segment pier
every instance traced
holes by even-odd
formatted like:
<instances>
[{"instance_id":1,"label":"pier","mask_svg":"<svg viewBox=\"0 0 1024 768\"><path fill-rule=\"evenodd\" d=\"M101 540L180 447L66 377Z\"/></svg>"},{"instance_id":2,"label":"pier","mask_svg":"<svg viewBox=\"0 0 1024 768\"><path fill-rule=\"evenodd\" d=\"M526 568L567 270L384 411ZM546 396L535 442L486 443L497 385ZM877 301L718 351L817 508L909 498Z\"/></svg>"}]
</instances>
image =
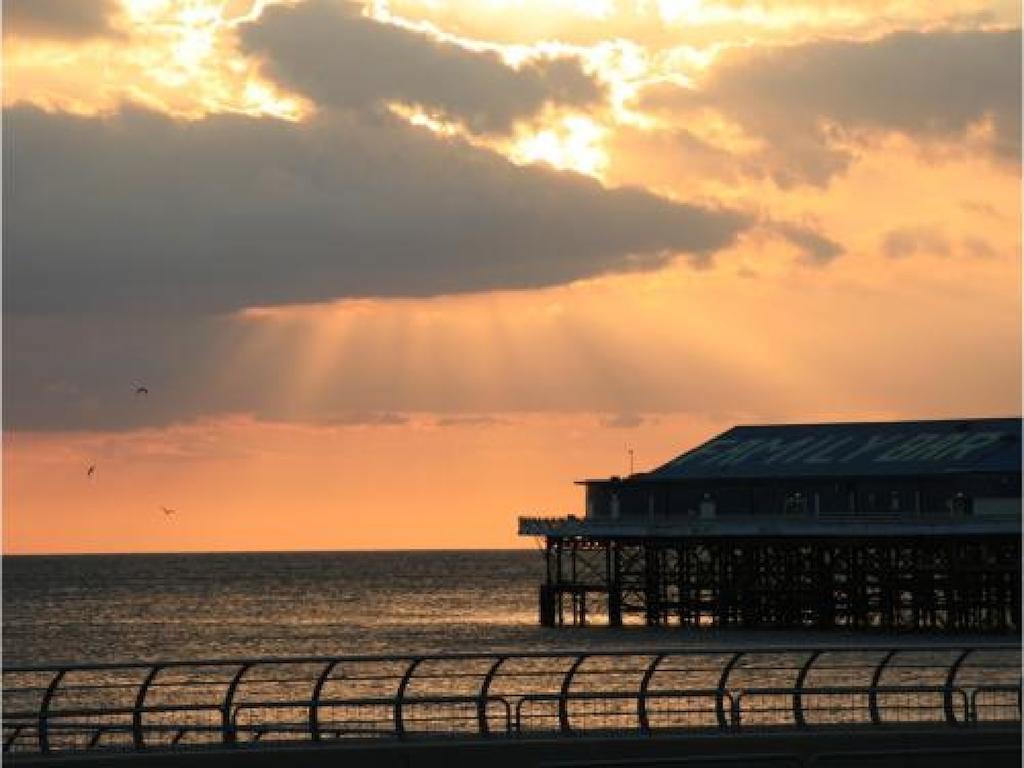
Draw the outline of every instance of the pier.
<instances>
[{"instance_id":1,"label":"pier","mask_svg":"<svg viewBox=\"0 0 1024 768\"><path fill-rule=\"evenodd\" d=\"M669 765L689 765L689 757L742 758L745 765L807 765L824 755L852 765L868 754L892 758L932 755L930 765L958 765L965 755L988 755L993 765L1019 765L1021 709L1020 645L992 645L972 647L947 645L643 650L560 653L524 653L173 660L145 663L22 666L3 669L3 754L12 765L260 765L300 756L306 766L335 764L341 758L353 765L472 765L475 759L498 765L553 765L570 758L573 765L608 765L597 760L618 755L616 765L650 765L646 760L673 758Z\"/></svg>"},{"instance_id":2,"label":"pier","mask_svg":"<svg viewBox=\"0 0 1024 768\"><path fill-rule=\"evenodd\" d=\"M521 517L518 534L543 539L545 571L538 598L542 626L637 623L652 626L830 629L1019 633L1021 625L1021 424L1019 418L977 420L737 427L651 471L618 478L586 480L586 515L559 518Z\"/></svg>"}]
</instances>

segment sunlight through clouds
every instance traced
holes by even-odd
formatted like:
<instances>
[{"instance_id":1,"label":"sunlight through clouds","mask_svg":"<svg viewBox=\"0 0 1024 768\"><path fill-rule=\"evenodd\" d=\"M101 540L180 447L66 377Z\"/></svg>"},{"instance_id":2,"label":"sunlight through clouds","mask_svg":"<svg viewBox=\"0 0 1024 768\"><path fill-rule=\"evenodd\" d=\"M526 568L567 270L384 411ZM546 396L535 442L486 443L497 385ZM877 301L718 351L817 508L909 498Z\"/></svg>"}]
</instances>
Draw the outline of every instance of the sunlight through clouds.
<instances>
[{"instance_id":1,"label":"sunlight through clouds","mask_svg":"<svg viewBox=\"0 0 1024 768\"><path fill-rule=\"evenodd\" d=\"M526 163L543 162L561 170L570 170L600 178L608 163L608 157L602 146L602 141L607 131L594 121L582 116L569 116L564 118L558 126L527 135L513 144L510 153L513 161Z\"/></svg>"},{"instance_id":2,"label":"sunlight through clouds","mask_svg":"<svg viewBox=\"0 0 1024 768\"><path fill-rule=\"evenodd\" d=\"M117 33L116 37L84 40L73 44L5 36L5 103L30 102L52 109L69 109L84 115L111 111L128 99L180 117L198 119L209 113L226 112L271 116L291 120L298 119L311 108L302 98L286 94L258 75L253 64L238 54L233 37L238 26L258 18L266 7L280 0L124 0L121 13L112 20Z\"/></svg>"}]
</instances>

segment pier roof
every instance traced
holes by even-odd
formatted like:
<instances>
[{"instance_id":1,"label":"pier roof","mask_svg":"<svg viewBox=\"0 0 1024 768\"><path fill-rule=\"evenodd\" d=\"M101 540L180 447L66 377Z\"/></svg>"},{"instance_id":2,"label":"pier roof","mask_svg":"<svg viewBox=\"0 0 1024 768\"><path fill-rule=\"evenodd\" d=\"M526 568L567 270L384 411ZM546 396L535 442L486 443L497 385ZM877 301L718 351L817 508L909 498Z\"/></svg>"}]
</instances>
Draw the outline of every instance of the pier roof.
<instances>
[{"instance_id":1,"label":"pier roof","mask_svg":"<svg viewBox=\"0 0 1024 768\"><path fill-rule=\"evenodd\" d=\"M785 476L908 476L974 473L1021 473L1021 418L957 419L956 420L737 426L649 472L632 476L631 480L676 480L722 478L767 478Z\"/></svg>"}]
</instances>

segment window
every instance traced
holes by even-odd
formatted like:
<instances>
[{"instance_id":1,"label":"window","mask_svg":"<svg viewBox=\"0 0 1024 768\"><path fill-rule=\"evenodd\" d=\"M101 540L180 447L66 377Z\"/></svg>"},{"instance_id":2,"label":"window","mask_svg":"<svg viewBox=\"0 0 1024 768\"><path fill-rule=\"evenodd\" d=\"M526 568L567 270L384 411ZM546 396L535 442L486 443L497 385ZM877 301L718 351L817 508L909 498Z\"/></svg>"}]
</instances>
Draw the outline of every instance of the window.
<instances>
[{"instance_id":1,"label":"window","mask_svg":"<svg viewBox=\"0 0 1024 768\"><path fill-rule=\"evenodd\" d=\"M716 517L716 505L715 501L710 494L705 493L699 505L699 516L703 519L710 519Z\"/></svg>"},{"instance_id":2,"label":"window","mask_svg":"<svg viewBox=\"0 0 1024 768\"><path fill-rule=\"evenodd\" d=\"M787 495L784 502L784 514L791 515L805 515L807 512L807 500L802 492L797 491Z\"/></svg>"},{"instance_id":3,"label":"window","mask_svg":"<svg viewBox=\"0 0 1024 768\"><path fill-rule=\"evenodd\" d=\"M972 510L971 499L961 492L958 492L953 496L951 505L952 511L954 517L965 517L971 515Z\"/></svg>"}]
</instances>

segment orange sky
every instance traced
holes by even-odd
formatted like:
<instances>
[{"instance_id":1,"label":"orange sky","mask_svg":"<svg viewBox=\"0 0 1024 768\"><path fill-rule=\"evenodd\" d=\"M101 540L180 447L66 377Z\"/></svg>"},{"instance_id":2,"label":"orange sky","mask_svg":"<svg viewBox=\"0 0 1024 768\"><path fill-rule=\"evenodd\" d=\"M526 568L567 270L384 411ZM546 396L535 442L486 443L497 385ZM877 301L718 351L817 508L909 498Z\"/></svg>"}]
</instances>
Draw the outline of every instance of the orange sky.
<instances>
[{"instance_id":1,"label":"orange sky","mask_svg":"<svg viewBox=\"0 0 1024 768\"><path fill-rule=\"evenodd\" d=\"M5 131L5 231L5 242L4 333L3 548L6 553L61 552L516 547L516 515L582 513L577 479L625 472L631 446L639 469L657 464L734 423L1010 415L1021 412L1019 30L1018 4L969 0L585 2L383 2L337 12L344 4L146 0L86 4L90 14L44 14L4 0L4 99L16 129ZM76 143L38 145L65 160L35 177L36 138L104 124L121 133L101 163L74 156ZM324 231L324 244L300 235L276 264L267 264L244 234L263 221ZM265 127L310 155L261 164L258 147ZM65 221L70 237L67 288L58 269L10 259L61 248ZM186 147L166 162L132 132L141 120ZM158 257L142 238L180 213L168 229L194 238ZM95 241L107 199L117 201L118 232ZM336 60L329 21L360 57ZM219 272L199 269L220 253L250 256ZM733 228L709 247L695 245L704 226ZM294 32L302 23L325 31L325 48ZM126 243L126 263L107 260L110 243ZM538 241L550 255L519 261ZM422 265L451 248L434 273ZM46 127L30 137L18 119ZM556 241L528 240L533 227ZM354 138L331 145L338 129Z\"/></svg>"}]
</instances>

